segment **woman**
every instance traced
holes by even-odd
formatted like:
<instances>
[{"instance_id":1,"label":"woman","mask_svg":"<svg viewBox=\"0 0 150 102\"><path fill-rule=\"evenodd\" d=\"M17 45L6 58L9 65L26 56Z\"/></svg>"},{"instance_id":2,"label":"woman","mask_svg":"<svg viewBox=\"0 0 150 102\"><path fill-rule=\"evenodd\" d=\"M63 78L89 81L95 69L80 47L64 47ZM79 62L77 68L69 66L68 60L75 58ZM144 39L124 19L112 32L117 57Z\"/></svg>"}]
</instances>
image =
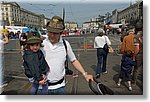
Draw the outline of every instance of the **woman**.
<instances>
[{"instance_id":1,"label":"woman","mask_svg":"<svg viewBox=\"0 0 150 102\"><path fill-rule=\"evenodd\" d=\"M4 84L4 79L3 81L4 77L3 79L3 72L4 74L3 70L4 66L3 68L3 62L4 58L3 54L4 48L4 44L7 44L8 42L8 38L6 32L4 32L5 27L2 29L0 29L0 95L3 91L3 87L7 84Z\"/></svg>"},{"instance_id":2,"label":"woman","mask_svg":"<svg viewBox=\"0 0 150 102\"><path fill-rule=\"evenodd\" d=\"M106 46L109 45L107 46L111 45L111 43L109 39L106 35L103 34L105 34L104 30L99 29L98 32L98 34L95 38L94 44L94 48L98 49L97 50L97 58L98 60L96 70L96 78L99 78L101 73L107 73L106 67L107 57L108 51L106 50L104 50L104 45L107 44Z\"/></svg>"}]
</instances>

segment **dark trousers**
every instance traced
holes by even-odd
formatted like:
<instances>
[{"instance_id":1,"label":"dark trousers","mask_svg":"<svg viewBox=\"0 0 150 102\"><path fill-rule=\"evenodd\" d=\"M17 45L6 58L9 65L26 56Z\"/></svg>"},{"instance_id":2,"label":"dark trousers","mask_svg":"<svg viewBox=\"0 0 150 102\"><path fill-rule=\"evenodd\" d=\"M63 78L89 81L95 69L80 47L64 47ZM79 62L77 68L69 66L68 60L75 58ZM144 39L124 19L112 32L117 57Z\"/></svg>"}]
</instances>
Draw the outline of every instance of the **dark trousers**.
<instances>
[{"instance_id":1,"label":"dark trousers","mask_svg":"<svg viewBox=\"0 0 150 102\"><path fill-rule=\"evenodd\" d=\"M120 73L119 78L124 79L128 80L126 81L131 81L132 77L131 78L132 68L133 67L129 68L126 70L125 71L122 67Z\"/></svg>"},{"instance_id":2,"label":"dark trousers","mask_svg":"<svg viewBox=\"0 0 150 102\"><path fill-rule=\"evenodd\" d=\"M143 77L143 68L142 70L143 64L143 55L144 54L140 53L138 54L137 54L135 59L136 63L136 65L134 67L133 71L133 75L132 80L135 81L136 81L138 75L141 74L142 74Z\"/></svg>"},{"instance_id":3,"label":"dark trousers","mask_svg":"<svg viewBox=\"0 0 150 102\"><path fill-rule=\"evenodd\" d=\"M39 87L39 84L37 84L33 83L32 86L31 91L30 89L30 93L33 95L36 95L38 91ZM48 84L44 85L42 85L41 94L44 95L48 94Z\"/></svg>"},{"instance_id":4,"label":"dark trousers","mask_svg":"<svg viewBox=\"0 0 150 102\"><path fill-rule=\"evenodd\" d=\"M96 70L96 74L99 74L105 72L106 70L107 56L108 52L107 54L103 49L104 48L97 48L97 61L98 59Z\"/></svg>"}]
</instances>

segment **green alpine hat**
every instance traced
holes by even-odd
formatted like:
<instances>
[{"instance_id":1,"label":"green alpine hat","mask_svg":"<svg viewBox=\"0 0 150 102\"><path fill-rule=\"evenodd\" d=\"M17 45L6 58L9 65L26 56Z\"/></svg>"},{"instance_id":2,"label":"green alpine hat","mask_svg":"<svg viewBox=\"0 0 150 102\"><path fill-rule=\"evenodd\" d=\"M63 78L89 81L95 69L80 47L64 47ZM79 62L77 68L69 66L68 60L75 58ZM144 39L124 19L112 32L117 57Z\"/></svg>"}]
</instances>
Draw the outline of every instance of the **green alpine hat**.
<instances>
[{"instance_id":1,"label":"green alpine hat","mask_svg":"<svg viewBox=\"0 0 150 102\"><path fill-rule=\"evenodd\" d=\"M57 33L63 32L64 28L65 28L63 19L61 17L57 16L53 16L51 20L47 23L46 27L48 31L52 32Z\"/></svg>"},{"instance_id":2,"label":"green alpine hat","mask_svg":"<svg viewBox=\"0 0 150 102\"><path fill-rule=\"evenodd\" d=\"M42 42L42 40L37 32L30 32L27 37L27 42L25 43L29 44L40 43Z\"/></svg>"}]
</instances>

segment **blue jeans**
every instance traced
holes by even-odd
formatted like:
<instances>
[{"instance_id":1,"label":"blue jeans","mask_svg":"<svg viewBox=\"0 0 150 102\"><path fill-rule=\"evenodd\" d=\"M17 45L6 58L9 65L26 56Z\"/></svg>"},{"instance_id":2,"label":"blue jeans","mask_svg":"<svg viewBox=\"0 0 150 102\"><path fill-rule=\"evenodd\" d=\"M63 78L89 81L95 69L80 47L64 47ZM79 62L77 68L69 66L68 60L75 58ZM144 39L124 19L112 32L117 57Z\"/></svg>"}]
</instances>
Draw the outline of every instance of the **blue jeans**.
<instances>
[{"instance_id":1,"label":"blue jeans","mask_svg":"<svg viewBox=\"0 0 150 102\"><path fill-rule=\"evenodd\" d=\"M32 87L30 91L30 93L34 95L38 94L38 92L39 84L32 83ZM49 94L48 93L48 85L46 84L47 85L42 85L42 88L40 94L45 95Z\"/></svg>"},{"instance_id":2,"label":"blue jeans","mask_svg":"<svg viewBox=\"0 0 150 102\"><path fill-rule=\"evenodd\" d=\"M65 95L66 94L65 89L65 87L61 87L57 89L49 89L48 92L49 95Z\"/></svg>"},{"instance_id":3,"label":"blue jeans","mask_svg":"<svg viewBox=\"0 0 150 102\"><path fill-rule=\"evenodd\" d=\"M98 59L96 70L96 74L99 74L105 72L106 70L107 56L108 53L103 50L103 48L97 48L97 61Z\"/></svg>"}]
</instances>

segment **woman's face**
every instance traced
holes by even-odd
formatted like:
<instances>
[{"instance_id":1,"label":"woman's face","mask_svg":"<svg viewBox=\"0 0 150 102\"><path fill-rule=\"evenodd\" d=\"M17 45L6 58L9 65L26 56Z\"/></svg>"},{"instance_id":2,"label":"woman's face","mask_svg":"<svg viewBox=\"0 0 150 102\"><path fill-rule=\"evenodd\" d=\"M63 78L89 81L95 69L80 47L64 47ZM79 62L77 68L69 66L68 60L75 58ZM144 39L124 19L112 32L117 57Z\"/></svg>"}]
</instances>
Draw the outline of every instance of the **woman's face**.
<instances>
[{"instance_id":1,"label":"woman's face","mask_svg":"<svg viewBox=\"0 0 150 102\"><path fill-rule=\"evenodd\" d=\"M40 48L40 43L37 43L29 45L31 51L32 50L33 52L37 52Z\"/></svg>"},{"instance_id":2,"label":"woman's face","mask_svg":"<svg viewBox=\"0 0 150 102\"><path fill-rule=\"evenodd\" d=\"M56 44L55 43L59 42L60 37L61 33L58 33L48 32L48 38L52 44Z\"/></svg>"}]
</instances>

